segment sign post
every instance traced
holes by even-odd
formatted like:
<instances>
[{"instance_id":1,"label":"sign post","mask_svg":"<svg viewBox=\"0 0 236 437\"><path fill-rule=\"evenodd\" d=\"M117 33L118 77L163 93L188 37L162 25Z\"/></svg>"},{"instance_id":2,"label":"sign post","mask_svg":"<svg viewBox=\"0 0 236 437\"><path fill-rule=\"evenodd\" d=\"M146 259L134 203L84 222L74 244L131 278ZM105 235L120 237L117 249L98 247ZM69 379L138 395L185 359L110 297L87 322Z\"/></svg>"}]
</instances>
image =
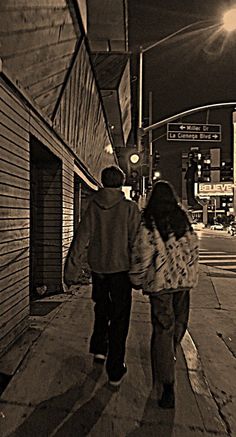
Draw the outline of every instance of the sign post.
<instances>
[{"instance_id":1,"label":"sign post","mask_svg":"<svg viewBox=\"0 0 236 437\"><path fill-rule=\"evenodd\" d=\"M233 213L235 218L234 219L236 222L236 111L234 111L233 114L233 179L234 183L233 196L233 205L234 211Z\"/></svg>"}]
</instances>

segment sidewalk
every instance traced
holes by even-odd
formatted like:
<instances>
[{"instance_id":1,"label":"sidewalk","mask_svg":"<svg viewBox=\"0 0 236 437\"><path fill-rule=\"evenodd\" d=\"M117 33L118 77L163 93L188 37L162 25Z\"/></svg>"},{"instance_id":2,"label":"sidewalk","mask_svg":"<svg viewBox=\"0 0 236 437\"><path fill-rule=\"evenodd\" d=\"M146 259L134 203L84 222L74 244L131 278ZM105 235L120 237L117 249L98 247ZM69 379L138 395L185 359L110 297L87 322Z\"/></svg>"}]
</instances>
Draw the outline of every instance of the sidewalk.
<instances>
[{"instance_id":1,"label":"sidewalk","mask_svg":"<svg viewBox=\"0 0 236 437\"><path fill-rule=\"evenodd\" d=\"M182 349L178 350L176 391L177 397L175 410L163 410L158 407L155 395L152 391L149 352L149 345L151 330L148 299L138 292L134 292L133 305L129 335L127 343L127 360L128 372L119 389L108 386L106 373L103 366L94 364L91 356L88 352L88 344L93 324L93 306L90 296L90 286L83 286L73 295L64 294L42 299L33 305L34 312L41 315L32 315L30 328L20 341L0 361L0 372L7 373L7 369L12 368L13 376L0 398L0 436L35 437L57 436L66 437L124 437L128 436L163 437L222 436L233 436L212 393L192 338L189 333L185 336ZM206 295L209 277L206 270L202 269L198 292L202 296ZM190 330L195 334L195 321L190 321Z\"/></svg>"}]
</instances>

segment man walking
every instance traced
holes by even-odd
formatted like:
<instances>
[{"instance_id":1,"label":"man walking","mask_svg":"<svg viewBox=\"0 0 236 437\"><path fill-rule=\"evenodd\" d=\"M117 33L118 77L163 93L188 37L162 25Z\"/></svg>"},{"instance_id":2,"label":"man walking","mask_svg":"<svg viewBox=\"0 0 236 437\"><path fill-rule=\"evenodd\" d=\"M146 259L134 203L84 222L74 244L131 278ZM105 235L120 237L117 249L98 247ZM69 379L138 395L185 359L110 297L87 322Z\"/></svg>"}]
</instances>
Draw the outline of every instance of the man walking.
<instances>
[{"instance_id":1,"label":"man walking","mask_svg":"<svg viewBox=\"0 0 236 437\"><path fill-rule=\"evenodd\" d=\"M128 274L130 263L131 250L140 221L140 213L136 203L126 199L121 189L125 179L124 173L118 167L113 166L103 169L101 177L103 186L94 195L79 225L75 236L71 244L65 265L64 276L64 282L69 286L77 283L80 269L80 260L86 247L88 247L88 262L92 271L92 298L95 303L94 310L95 316L93 332L90 343L90 352L94 354L95 361L106 362L106 368L110 384L115 386L119 385L127 369L125 365L125 348L129 325L131 305L131 293L132 289Z\"/></svg>"}]
</instances>

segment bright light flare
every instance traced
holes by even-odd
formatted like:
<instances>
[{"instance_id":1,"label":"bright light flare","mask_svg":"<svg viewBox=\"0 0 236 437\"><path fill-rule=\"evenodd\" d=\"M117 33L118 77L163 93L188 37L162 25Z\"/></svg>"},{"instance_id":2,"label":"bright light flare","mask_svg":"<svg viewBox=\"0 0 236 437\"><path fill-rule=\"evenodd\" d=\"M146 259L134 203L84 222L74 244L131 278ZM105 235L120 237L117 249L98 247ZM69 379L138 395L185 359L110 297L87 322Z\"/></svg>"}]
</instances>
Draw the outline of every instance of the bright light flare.
<instances>
[{"instance_id":1,"label":"bright light flare","mask_svg":"<svg viewBox=\"0 0 236 437\"><path fill-rule=\"evenodd\" d=\"M153 179L156 180L160 178L161 174L159 171L155 171L154 174Z\"/></svg>"},{"instance_id":2,"label":"bright light flare","mask_svg":"<svg viewBox=\"0 0 236 437\"><path fill-rule=\"evenodd\" d=\"M236 30L236 8L233 8L225 13L223 17L223 25L225 30L229 32Z\"/></svg>"},{"instance_id":3,"label":"bright light flare","mask_svg":"<svg viewBox=\"0 0 236 437\"><path fill-rule=\"evenodd\" d=\"M138 162L140 158L141 157L137 154L135 153L131 155L130 158L131 163L135 164L138 163Z\"/></svg>"}]
</instances>

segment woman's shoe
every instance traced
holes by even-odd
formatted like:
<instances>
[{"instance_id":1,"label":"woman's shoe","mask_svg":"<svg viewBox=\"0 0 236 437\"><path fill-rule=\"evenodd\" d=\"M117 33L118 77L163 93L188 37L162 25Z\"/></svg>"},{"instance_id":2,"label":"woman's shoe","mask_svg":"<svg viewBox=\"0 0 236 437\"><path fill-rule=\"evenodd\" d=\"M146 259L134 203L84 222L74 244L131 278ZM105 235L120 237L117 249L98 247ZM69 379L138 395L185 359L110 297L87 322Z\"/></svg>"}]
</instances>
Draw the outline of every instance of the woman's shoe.
<instances>
[{"instance_id":1,"label":"woman's shoe","mask_svg":"<svg viewBox=\"0 0 236 437\"><path fill-rule=\"evenodd\" d=\"M163 391L162 396L158 403L159 406L164 409L170 409L175 407L175 400L174 383L170 384L164 384L163 387Z\"/></svg>"}]
</instances>

